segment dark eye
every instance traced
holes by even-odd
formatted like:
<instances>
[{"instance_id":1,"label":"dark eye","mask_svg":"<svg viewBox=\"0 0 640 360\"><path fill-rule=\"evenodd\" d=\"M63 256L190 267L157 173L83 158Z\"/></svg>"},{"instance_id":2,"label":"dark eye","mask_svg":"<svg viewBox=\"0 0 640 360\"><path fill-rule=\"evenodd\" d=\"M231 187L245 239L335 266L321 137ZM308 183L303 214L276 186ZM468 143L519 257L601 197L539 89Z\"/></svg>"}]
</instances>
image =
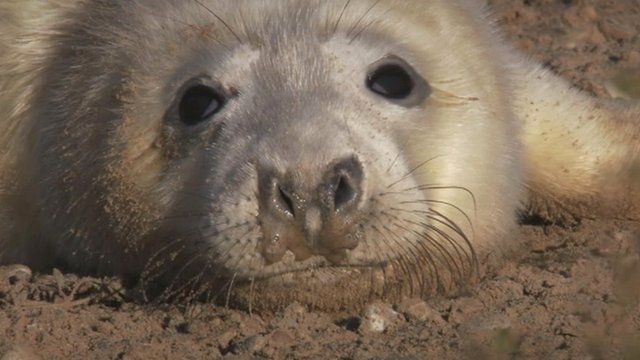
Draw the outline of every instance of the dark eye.
<instances>
[{"instance_id":1,"label":"dark eye","mask_svg":"<svg viewBox=\"0 0 640 360\"><path fill-rule=\"evenodd\" d=\"M222 109L224 105L224 98L219 92L212 88L204 85L197 85L188 89L184 94L179 105L179 112L180 120L185 124L190 126L195 125L209 119L212 116Z\"/></svg>"},{"instance_id":2,"label":"dark eye","mask_svg":"<svg viewBox=\"0 0 640 360\"><path fill-rule=\"evenodd\" d=\"M368 67L368 73L366 79L366 87L375 94L386 99L390 102L402 107L410 107L421 106L430 95L432 89L428 82L405 60L395 55L390 54L377 61Z\"/></svg>"},{"instance_id":3,"label":"dark eye","mask_svg":"<svg viewBox=\"0 0 640 360\"><path fill-rule=\"evenodd\" d=\"M395 64L385 64L376 69L368 76L366 85L373 92L384 97L395 100L404 99L411 95L415 85L411 76L402 66Z\"/></svg>"}]
</instances>

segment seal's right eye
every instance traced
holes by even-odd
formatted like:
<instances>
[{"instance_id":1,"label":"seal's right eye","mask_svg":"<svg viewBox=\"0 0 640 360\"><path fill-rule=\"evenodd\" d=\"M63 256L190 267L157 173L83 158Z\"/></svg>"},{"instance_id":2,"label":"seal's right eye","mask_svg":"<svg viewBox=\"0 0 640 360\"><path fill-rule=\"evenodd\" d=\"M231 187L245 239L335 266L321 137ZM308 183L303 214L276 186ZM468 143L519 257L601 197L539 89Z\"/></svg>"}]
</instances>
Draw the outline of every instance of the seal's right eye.
<instances>
[{"instance_id":1,"label":"seal's right eye","mask_svg":"<svg viewBox=\"0 0 640 360\"><path fill-rule=\"evenodd\" d=\"M224 105L224 98L219 92L212 88L204 85L196 85L186 90L180 101L179 108L179 114L181 122L189 126L196 125L207 120L221 110Z\"/></svg>"}]
</instances>

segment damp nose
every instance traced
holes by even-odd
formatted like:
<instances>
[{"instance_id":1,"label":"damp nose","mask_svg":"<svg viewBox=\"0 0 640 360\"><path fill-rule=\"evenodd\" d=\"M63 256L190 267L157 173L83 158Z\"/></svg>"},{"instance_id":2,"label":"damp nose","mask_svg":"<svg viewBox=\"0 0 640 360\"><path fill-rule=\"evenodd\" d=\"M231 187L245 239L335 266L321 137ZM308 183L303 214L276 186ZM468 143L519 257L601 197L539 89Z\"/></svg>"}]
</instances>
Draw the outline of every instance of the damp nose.
<instances>
[{"instance_id":1,"label":"damp nose","mask_svg":"<svg viewBox=\"0 0 640 360\"><path fill-rule=\"evenodd\" d=\"M259 170L259 193L267 209L283 220L296 221L304 220L305 210L312 205L319 205L324 215L330 215L334 213L339 216L349 216L349 212L354 211L362 193L363 170L360 161L354 157L334 163L319 177L320 181L315 181L318 185L315 191L308 191L309 185L300 183L302 178L309 178L309 176L294 176L298 169L291 169L284 174L279 174L273 170Z\"/></svg>"},{"instance_id":2,"label":"damp nose","mask_svg":"<svg viewBox=\"0 0 640 360\"><path fill-rule=\"evenodd\" d=\"M321 185L320 198L323 206L329 211L337 213L341 216L348 216L350 211L355 210L362 191L362 182L363 174L362 165L354 156L336 163L331 167L329 171L325 173L323 185Z\"/></svg>"},{"instance_id":3,"label":"damp nose","mask_svg":"<svg viewBox=\"0 0 640 360\"><path fill-rule=\"evenodd\" d=\"M358 217L360 205L363 194L363 165L354 155L334 162L309 175L310 168L305 166L304 171L299 167L293 167L281 173L267 167L258 167L260 211L260 221L265 239L263 253L269 262L278 262L287 250L292 251L298 260L303 260L313 255L320 255L330 258L336 259L346 251L357 247L358 243L354 230Z\"/></svg>"}]
</instances>

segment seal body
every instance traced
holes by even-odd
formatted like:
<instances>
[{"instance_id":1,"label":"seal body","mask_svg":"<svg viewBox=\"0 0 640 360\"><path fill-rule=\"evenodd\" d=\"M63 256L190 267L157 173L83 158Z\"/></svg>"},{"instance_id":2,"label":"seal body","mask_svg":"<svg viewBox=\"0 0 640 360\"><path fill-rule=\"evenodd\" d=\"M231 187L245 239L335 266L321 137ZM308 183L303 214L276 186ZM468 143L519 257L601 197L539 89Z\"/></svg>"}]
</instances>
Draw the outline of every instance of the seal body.
<instances>
[{"instance_id":1,"label":"seal body","mask_svg":"<svg viewBox=\"0 0 640 360\"><path fill-rule=\"evenodd\" d=\"M0 107L0 262L22 262L39 269L61 263L79 271L131 275L155 286L168 298L183 294L230 297L253 306L277 306L295 300L318 306L337 308L361 303L372 297L422 296L461 288L518 245L505 240L515 227L518 211L524 209L551 217L567 211L577 213L627 204L625 214L633 217L637 194L634 172L638 161L638 108L595 101L522 57L501 41L485 10L473 1L403 1L381 0L311 1L195 1L9 0L0 5Z\"/></svg>"}]
</instances>

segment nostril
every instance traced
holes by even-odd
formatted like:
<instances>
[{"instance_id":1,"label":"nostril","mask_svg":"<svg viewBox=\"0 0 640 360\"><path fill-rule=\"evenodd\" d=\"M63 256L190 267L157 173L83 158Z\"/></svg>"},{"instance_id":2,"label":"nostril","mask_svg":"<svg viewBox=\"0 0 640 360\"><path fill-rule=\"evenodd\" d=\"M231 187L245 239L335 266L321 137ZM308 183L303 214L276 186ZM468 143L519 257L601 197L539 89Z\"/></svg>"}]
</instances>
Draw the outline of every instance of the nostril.
<instances>
[{"instance_id":1,"label":"nostril","mask_svg":"<svg viewBox=\"0 0 640 360\"><path fill-rule=\"evenodd\" d=\"M350 203L354 200L357 194L353 187L350 184L347 178L343 175L344 176L340 176L338 184L335 193L334 201L335 209L339 210Z\"/></svg>"},{"instance_id":2,"label":"nostril","mask_svg":"<svg viewBox=\"0 0 640 360\"><path fill-rule=\"evenodd\" d=\"M279 200L278 202L283 212L290 216L295 216L295 213L293 201L290 195L282 187L278 186L278 190Z\"/></svg>"},{"instance_id":3,"label":"nostril","mask_svg":"<svg viewBox=\"0 0 640 360\"><path fill-rule=\"evenodd\" d=\"M257 164L257 191L256 195L258 199L259 211L260 217L266 221L275 221L276 219L280 221L292 222L298 214L303 206L302 200L293 178L287 174L283 174L272 167Z\"/></svg>"}]
</instances>

